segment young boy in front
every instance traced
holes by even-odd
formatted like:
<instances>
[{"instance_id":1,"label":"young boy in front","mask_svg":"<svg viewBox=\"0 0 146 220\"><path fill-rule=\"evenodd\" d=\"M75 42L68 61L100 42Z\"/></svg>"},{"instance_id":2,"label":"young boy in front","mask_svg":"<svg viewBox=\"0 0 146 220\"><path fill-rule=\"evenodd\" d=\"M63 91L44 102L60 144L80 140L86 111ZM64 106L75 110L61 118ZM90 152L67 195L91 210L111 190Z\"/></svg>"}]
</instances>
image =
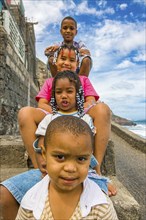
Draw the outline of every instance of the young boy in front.
<instances>
[{"instance_id":1,"label":"young boy in front","mask_svg":"<svg viewBox=\"0 0 146 220\"><path fill-rule=\"evenodd\" d=\"M50 46L45 50L45 54L48 58L48 68L51 72L53 78L56 75L57 71L57 69L55 65L54 64L54 52L61 46L65 44L68 46L74 46L79 52L79 66L76 71L79 75L83 75L88 77L90 71L92 66L92 60L90 54L90 52L83 42L81 41L78 42L74 41L74 39L77 34L77 23L75 19L69 16L68 16L64 18L61 23L61 27L60 32L63 38L63 42L56 43L55 45Z\"/></svg>"},{"instance_id":2,"label":"young boy in front","mask_svg":"<svg viewBox=\"0 0 146 220\"><path fill-rule=\"evenodd\" d=\"M112 220L118 220L117 216L111 201L100 189L94 182L87 178L90 161L93 149L93 137L92 132L88 125L83 120L73 116L62 116L51 121L47 129L44 142L44 147L42 147L42 153L46 161L46 167L48 174L38 183L27 192L22 200L16 219L17 220L21 219L26 220L35 218L36 219L43 220L47 219L52 220L64 219L69 220L93 219Z\"/></svg>"}]
</instances>

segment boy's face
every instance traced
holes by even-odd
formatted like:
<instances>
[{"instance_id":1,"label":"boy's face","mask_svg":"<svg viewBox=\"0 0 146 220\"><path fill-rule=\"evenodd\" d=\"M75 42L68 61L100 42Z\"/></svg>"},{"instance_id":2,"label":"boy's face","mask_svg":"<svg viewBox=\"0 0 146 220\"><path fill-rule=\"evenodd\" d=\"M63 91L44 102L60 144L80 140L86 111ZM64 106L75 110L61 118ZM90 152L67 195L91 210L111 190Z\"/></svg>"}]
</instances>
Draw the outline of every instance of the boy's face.
<instances>
[{"instance_id":1,"label":"boy's face","mask_svg":"<svg viewBox=\"0 0 146 220\"><path fill-rule=\"evenodd\" d=\"M70 112L72 112L76 110L76 90L75 86L73 82L70 82L68 78L62 78L64 79L59 79L56 81L55 90L55 97L57 105L59 110L66 111L69 113Z\"/></svg>"},{"instance_id":2,"label":"boy's face","mask_svg":"<svg viewBox=\"0 0 146 220\"><path fill-rule=\"evenodd\" d=\"M82 185L82 183L86 177L87 176L90 162L90 158L92 151L92 145L90 136L87 134L79 134L78 136L74 135L69 132L57 132L59 133L54 133L52 138L49 143L47 147L46 154L46 158L47 170L48 174L51 179L51 186L55 188L57 191L64 192L76 192L81 189Z\"/></svg>"},{"instance_id":3,"label":"boy's face","mask_svg":"<svg viewBox=\"0 0 146 220\"><path fill-rule=\"evenodd\" d=\"M70 19L65 19L62 24L60 31L61 34L63 38L65 43L72 43L74 38L77 33L77 29L74 21Z\"/></svg>"},{"instance_id":4,"label":"boy's face","mask_svg":"<svg viewBox=\"0 0 146 220\"><path fill-rule=\"evenodd\" d=\"M66 48L61 51L60 52L56 62L57 70L58 71L70 70L75 72L77 68L78 64L75 52L74 50L70 50Z\"/></svg>"}]
</instances>

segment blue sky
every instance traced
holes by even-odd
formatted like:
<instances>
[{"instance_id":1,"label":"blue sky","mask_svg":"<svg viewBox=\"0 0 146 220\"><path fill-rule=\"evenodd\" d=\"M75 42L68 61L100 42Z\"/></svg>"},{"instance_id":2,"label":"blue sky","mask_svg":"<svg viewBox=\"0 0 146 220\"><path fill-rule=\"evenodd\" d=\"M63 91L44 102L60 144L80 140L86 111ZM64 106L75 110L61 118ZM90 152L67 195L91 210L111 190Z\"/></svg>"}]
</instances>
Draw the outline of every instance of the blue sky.
<instances>
[{"instance_id":1,"label":"blue sky","mask_svg":"<svg viewBox=\"0 0 146 220\"><path fill-rule=\"evenodd\" d=\"M78 33L75 39L76 41L81 40L86 44L92 54L93 62L93 66L91 71L89 77L97 92L99 93L101 100L108 104L114 113L120 116L134 120L142 119L146 119L145 110L146 105L145 86L145 78L146 58L145 49L146 41L145 37L146 25L146 0L66 0L22 0L25 8L25 15L29 21L38 22L35 26L36 42L36 49L37 57L46 63L46 58L44 55L44 49L48 46L62 40L60 33L60 23L63 18L68 15L74 17L78 24Z\"/></svg>"}]
</instances>

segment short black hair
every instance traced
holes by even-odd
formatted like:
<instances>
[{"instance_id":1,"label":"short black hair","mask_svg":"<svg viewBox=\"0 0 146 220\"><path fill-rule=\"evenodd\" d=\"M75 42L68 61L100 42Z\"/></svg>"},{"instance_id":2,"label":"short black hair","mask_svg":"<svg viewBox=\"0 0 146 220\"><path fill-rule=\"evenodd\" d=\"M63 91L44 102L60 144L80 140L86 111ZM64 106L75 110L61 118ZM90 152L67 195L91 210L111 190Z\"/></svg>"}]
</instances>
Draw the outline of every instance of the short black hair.
<instances>
[{"instance_id":1,"label":"short black hair","mask_svg":"<svg viewBox=\"0 0 146 220\"><path fill-rule=\"evenodd\" d=\"M66 21L67 19L70 20L74 21L76 27L77 29L77 24L76 20L72 17L71 16L67 16L64 18L63 19L61 23L61 28L63 23L65 19Z\"/></svg>"},{"instance_id":2,"label":"short black hair","mask_svg":"<svg viewBox=\"0 0 146 220\"><path fill-rule=\"evenodd\" d=\"M65 133L65 132L70 133L77 137L81 135L89 135L89 136L91 140L91 147L93 147L94 142L93 135L92 131L88 124L82 119L79 118L75 116L67 115L63 115L65 116L60 116L52 120L49 124L46 131L44 142L45 148L49 145L47 144L52 141L53 135L54 134L58 132Z\"/></svg>"}]
</instances>

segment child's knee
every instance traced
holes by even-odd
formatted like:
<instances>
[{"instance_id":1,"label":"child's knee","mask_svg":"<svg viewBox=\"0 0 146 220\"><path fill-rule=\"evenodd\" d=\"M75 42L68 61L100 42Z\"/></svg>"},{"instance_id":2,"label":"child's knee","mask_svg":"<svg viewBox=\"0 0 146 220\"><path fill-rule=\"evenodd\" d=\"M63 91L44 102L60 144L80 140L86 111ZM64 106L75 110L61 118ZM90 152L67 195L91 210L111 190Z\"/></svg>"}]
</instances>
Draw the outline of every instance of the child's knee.
<instances>
[{"instance_id":1,"label":"child's knee","mask_svg":"<svg viewBox=\"0 0 146 220\"><path fill-rule=\"evenodd\" d=\"M0 207L4 207L5 206L9 203L9 199L11 196L10 192L6 189L8 188L6 188L2 185L0 185Z\"/></svg>"},{"instance_id":2,"label":"child's knee","mask_svg":"<svg viewBox=\"0 0 146 220\"><path fill-rule=\"evenodd\" d=\"M84 65L89 66L91 69L91 58L88 56L87 56L83 58L81 62L81 66Z\"/></svg>"},{"instance_id":3,"label":"child's knee","mask_svg":"<svg viewBox=\"0 0 146 220\"><path fill-rule=\"evenodd\" d=\"M26 107L24 107L19 110L18 115L18 121L20 126L22 126L28 119L29 121L29 117L31 117L31 115L32 109L31 111L32 108L28 106Z\"/></svg>"},{"instance_id":4,"label":"child's knee","mask_svg":"<svg viewBox=\"0 0 146 220\"><path fill-rule=\"evenodd\" d=\"M104 103L100 102L101 103L98 103L94 106L90 109L92 110L89 110L89 114L91 114L91 118L93 114L95 119L96 117L110 120L111 116L111 111L108 105Z\"/></svg>"}]
</instances>

